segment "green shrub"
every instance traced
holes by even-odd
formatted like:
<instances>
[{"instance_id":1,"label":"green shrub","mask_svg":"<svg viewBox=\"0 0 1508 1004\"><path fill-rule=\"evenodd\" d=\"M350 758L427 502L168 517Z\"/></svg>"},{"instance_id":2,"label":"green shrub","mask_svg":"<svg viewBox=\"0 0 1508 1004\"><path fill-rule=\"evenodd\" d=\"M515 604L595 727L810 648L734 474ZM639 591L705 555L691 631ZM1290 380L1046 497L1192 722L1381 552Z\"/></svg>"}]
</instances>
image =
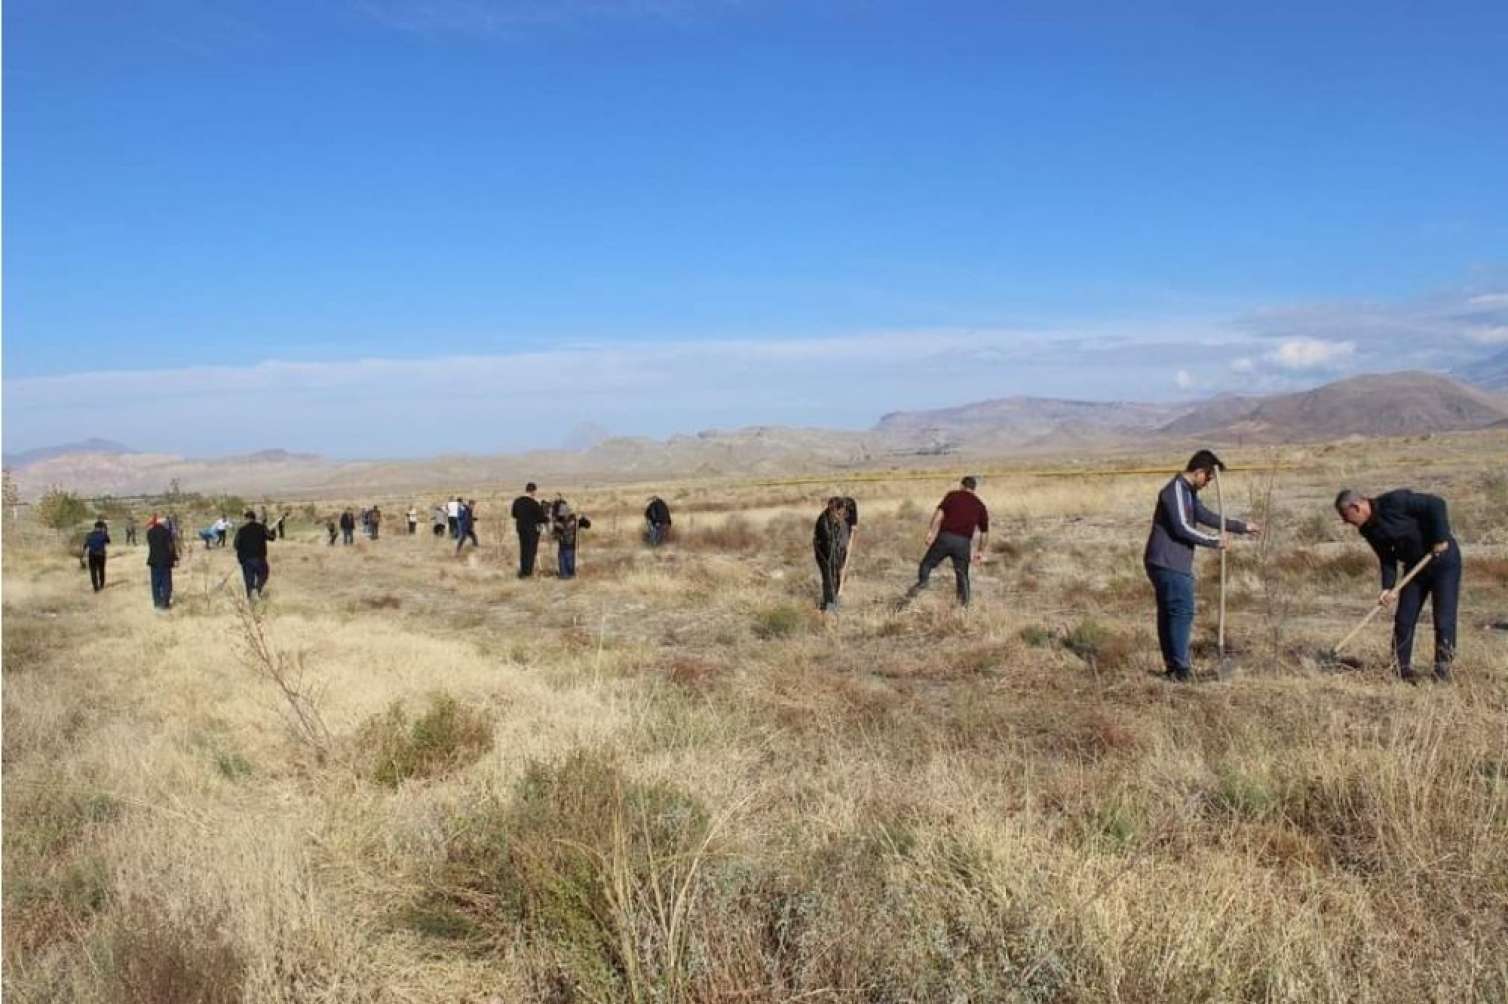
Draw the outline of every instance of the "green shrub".
<instances>
[{"instance_id":1,"label":"green shrub","mask_svg":"<svg viewBox=\"0 0 1508 1004\"><path fill-rule=\"evenodd\" d=\"M429 709L420 717L411 721L400 702L394 702L385 714L369 719L358 734L358 746L370 752L372 780L393 788L412 777L433 777L476 761L493 747L492 723L487 715L462 705L446 693L431 694Z\"/></svg>"},{"instance_id":2,"label":"green shrub","mask_svg":"<svg viewBox=\"0 0 1508 1004\"><path fill-rule=\"evenodd\" d=\"M1114 632L1091 618L1078 623L1063 637L1062 645L1089 664L1094 670L1115 669L1127 664L1134 652L1135 644L1132 639Z\"/></svg>"},{"instance_id":3,"label":"green shrub","mask_svg":"<svg viewBox=\"0 0 1508 1004\"><path fill-rule=\"evenodd\" d=\"M756 636L766 640L786 637L795 633L803 623L804 617L801 610L791 605L781 605L760 611L756 616L753 630Z\"/></svg>"},{"instance_id":4,"label":"green shrub","mask_svg":"<svg viewBox=\"0 0 1508 1004\"><path fill-rule=\"evenodd\" d=\"M43 525L60 532L72 529L88 520L92 513L88 505L80 498L64 490L53 488L46 492L37 503L36 512Z\"/></svg>"},{"instance_id":5,"label":"green shrub","mask_svg":"<svg viewBox=\"0 0 1508 1004\"><path fill-rule=\"evenodd\" d=\"M214 754L214 759L217 770L221 775L230 780L239 780L249 776L253 771L252 765L243 755L234 751L217 750Z\"/></svg>"},{"instance_id":6,"label":"green shrub","mask_svg":"<svg viewBox=\"0 0 1508 1004\"><path fill-rule=\"evenodd\" d=\"M1054 639L1054 634L1049 628L1039 625L1028 625L1019 632L1020 639L1030 647L1039 648L1050 644Z\"/></svg>"},{"instance_id":7,"label":"green shrub","mask_svg":"<svg viewBox=\"0 0 1508 1004\"><path fill-rule=\"evenodd\" d=\"M1216 786L1210 795L1210 802L1217 809L1230 815L1248 819L1260 819L1277 806L1279 800L1276 792L1261 778L1227 765L1218 769Z\"/></svg>"}]
</instances>

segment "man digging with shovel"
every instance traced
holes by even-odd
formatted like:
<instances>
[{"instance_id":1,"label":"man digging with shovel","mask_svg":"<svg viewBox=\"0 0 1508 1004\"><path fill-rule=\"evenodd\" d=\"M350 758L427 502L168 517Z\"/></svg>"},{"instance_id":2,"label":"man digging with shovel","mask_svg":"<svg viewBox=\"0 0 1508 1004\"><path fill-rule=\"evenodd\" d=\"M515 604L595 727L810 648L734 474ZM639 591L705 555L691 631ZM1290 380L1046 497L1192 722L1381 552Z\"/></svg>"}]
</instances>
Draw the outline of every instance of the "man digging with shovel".
<instances>
[{"instance_id":1,"label":"man digging with shovel","mask_svg":"<svg viewBox=\"0 0 1508 1004\"><path fill-rule=\"evenodd\" d=\"M1195 611L1193 560L1195 547L1225 548L1229 533L1254 536L1260 533L1259 524L1231 519L1212 513L1198 501L1197 493L1216 478L1225 465L1210 451L1202 448L1192 456L1183 472L1172 478L1159 493L1143 561L1156 596L1158 637L1168 680L1185 683L1194 679L1188 651ZM1207 533L1197 528L1201 525L1222 530L1219 534Z\"/></svg>"},{"instance_id":2,"label":"man digging with shovel","mask_svg":"<svg viewBox=\"0 0 1508 1004\"><path fill-rule=\"evenodd\" d=\"M1334 507L1345 522L1355 527L1380 559L1382 592L1377 601L1379 608L1397 603L1394 620L1393 654L1401 679L1412 684L1418 682L1411 665L1414 632L1426 597L1431 598L1435 637L1434 679L1447 683L1456 647L1458 599L1462 573L1460 551L1450 531L1446 503L1438 496L1401 489L1368 498L1348 489L1337 494ZM1398 565L1401 561L1409 571L1402 582L1398 582ZM1342 642L1342 646L1354 637L1355 631Z\"/></svg>"}]
</instances>

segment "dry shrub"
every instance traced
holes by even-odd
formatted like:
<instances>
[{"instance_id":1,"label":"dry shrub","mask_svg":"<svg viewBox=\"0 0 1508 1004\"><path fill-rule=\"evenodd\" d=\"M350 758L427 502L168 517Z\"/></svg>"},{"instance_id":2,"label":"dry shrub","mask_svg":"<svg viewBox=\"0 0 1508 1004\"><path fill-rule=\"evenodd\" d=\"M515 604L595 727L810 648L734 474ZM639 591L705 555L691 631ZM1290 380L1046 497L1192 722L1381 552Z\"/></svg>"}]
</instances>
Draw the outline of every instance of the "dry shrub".
<instances>
[{"instance_id":1,"label":"dry shrub","mask_svg":"<svg viewBox=\"0 0 1508 1004\"><path fill-rule=\"evenodd\" d=\"M393 610L401 607L401 598L392 593L383 593L378 595L361 597L359 604L363 609L378 610Z\"/></svg>"},{"instance_id":2,"label":"dry shrub","mask_svg":"<svg viewBox=\"0 0 1508 1004\"><path fill-rule=\"evenodd\" d=\"M102 972L111 1000L124 1004L240 1004L248 965L227 931L224 916L190 918L173 916L161 906L148 901L132 900L118 905L105 936L106 963Z\"/></svg>"},{"instance_id":3,"label":"dry shrub","mask_svg":"<svg viewBox=\"0 0 1508 1004\"><path fill-rule=\"evenodd\" d=\"M1281 571L1307 579L1352 579L1376 572L1378 560L1368 551L1349 549L1326 557L1307 550L1290 551L1276 558L1276 564Z\"/></svg>"},{"instance_id":4,"label":"dry shrub","mask_svg":"<svg viewBox=\"0 0 1508 1004\"><path fill-rule=\"evenodd\" d=\"M1110 629L1094 619L1086 619L1079 622L1064 635L1062 645L1085 661L1095 671L1120 669L1127 665L1136 652L1136 645L1133 639Z\"/></svg>"},{"instance_id":5,"label":"dry shrub","mask_svg":"<svg viewBox=\"0 0 1508 1004\"><path fill-rule=\"evenodd\" d=\"M842 999L885 1001L1005 1000L1034 991L1051 1000L1055 988L1050 972L1025 987L1021 984L1029 921L1024 909L1002 897L987 853L949 836L924 841L919 820L867 821L809 851L795 873L781 877L782 894L764 896L767 966L785 976L779 983L792 989Z\"/></svg>"},{"instance_id":6,"label":"dry shrub","mask_svg":"<svg viewBox=\"0 0 1508 1004\"><path fill-rule=\"evenodd\" d=\"M609 754L578 749L557 764L533 762L518 782L508 805L495 805L465 823L448 852L443 882L424 907L430 917L445 917L451 929L471 930L500 942L522 935L548 971L544 980L585 999L682 999L689 963L688 944L699 919L699 875L711 832L709 818L695 798L667 784L634 782Z\"/></svg>"},{"instance_id":7,"label":"dry shrub","mask_svg":"<svg viewBox=\"0 0 1508 1004\"><path fill-rule=\"evenodd\" d=\"M1478 578L1497 588L1508 588L1508 558L1474 558L1469 559L1469 574L1474 578Z\"/></svg>"},{"instance_id":8,"label":"dry shrub","mask_svg":"<svg viewBox=\"0 0 1508 1004\"><path fill-rule=\"evenodd\" d=\"M112 889L111 875L106 860L96 854L62 856L49 862L30 862L31 867L9 869L16 874L5 879L4 943L7 956L14 951L30 951L70 936L73 931L83 929L92 917L108 905Z\"/></svg>"},{"instance_id":9,"label":"dry shrub","mask_svg":"<svg viewBox=\"0 0 1508 1004\"><path fill-rule=\"evenodd\" d=\"M749 552L763 549L769 542L769 535L759 529L747 518L738 514L728 516L719 524L700 528L685 534L683 539L688 546L703 550Z\"/></svg>"},{"instance_id":10,"label":"dry shrub","mask_svg":"<svg viewBox=\"0 0 1508 1004\"><path fill-rule=\"evenodd\" d=\"M394 701L385 714L369 718L355 740L370 765L369 772L372 780L392 788L411 778L435 777L475 762L493 747L493 729L489 716L462 704L449 694L438 692L430 696L428 711L411 722L400 701Z\"/></svg>"},{"instance_id":11,"label":"dry shrub","mask_svg":"<svg viewBox=\"0 0 1508 1004\"><path fill-rule=\"evenodd\" d=\"M663 672L672 683L690 690L699 690L711 686L725 670L725 666L707 659L686 655L678 655L670 660Z\"/></svg>"},{"instance_id":12,"label":"dry shrub","mask_svg":"<svg viewBox=\"0 0 1508 1004\"><path fill-rule=\"evenodd\" d=\"M0 664L5 674L27 671L44 664L52 647L51 640L57 638L56 624L48 627L21 619L9 613L5 619L3 634L3 652L0 656Z\"/></svg>"}]
</instances>

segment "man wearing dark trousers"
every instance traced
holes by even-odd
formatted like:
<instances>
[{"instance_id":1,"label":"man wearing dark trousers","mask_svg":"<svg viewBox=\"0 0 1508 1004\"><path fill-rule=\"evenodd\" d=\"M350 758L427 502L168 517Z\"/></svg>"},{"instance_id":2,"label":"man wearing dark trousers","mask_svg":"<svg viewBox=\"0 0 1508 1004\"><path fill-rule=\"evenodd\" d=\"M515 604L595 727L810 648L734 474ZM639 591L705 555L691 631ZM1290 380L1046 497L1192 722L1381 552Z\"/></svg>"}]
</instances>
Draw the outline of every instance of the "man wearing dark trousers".
<instances>
[{"instance_id":1,"label":"man wearing dark trousers","mask_svg":"<svg viewBox=\"0 0 1508 1004\"><path fill-rule=\"evenodd\" d=\"M836 612L839 606L839 591L843 569L846 564L851 532L847 517L846 500L838 495L830 498L815 524L813 537L814 555L818 566L822 592L819 607L824 613Z\"/></svg>"},{"instance_id":2,"label":"man wearing dark trousers","mask_svg":"<svg viewBox=\"0 0 1508 1004\"><path fill-rule=\"evenodd\" d=\"M1457 613L1462 570L1461 552L1450 530L1446 502L1438 496L1400 488L1369 499L1347 488L1338 494L1334 503L1340 518L1357 529L1379 558L1382 591L1377 602L1382 605L1396 604L1393 638L1393 654L1401 679L1414 684L1418 680L1411 667L1414 633L1425 599L1430 598L1435 632L1434 679L1448 682L1457 642ZM1428 555L1432 555L1431 563L1401 590L1396 589L1400 563L1406 573Z\"/></svg>"},{"instance_id":3,"label":"man wearing dark trousers","mask_svg":"<svg viewBox=\"0 0 1508 1004\"><path fill-rule=\"evenodd\" d=\"M984 562L988 531L988 509L975 492L978 483L973 476L962 478L961 487L947 493L935 511L926 536L927 550L920 564L917 581L906 593L901 604L907 603L926 587L931 573L946 558L952 562L958 599L961 606L967 607L971 601L970 568L972 562Z\"/></svg>"},{"instance_id":4,"label":"man wearing dark trousers","mask_svg":"<svg viewBox=\"0 0 1508 1004\"><path fill-rule=\"evenodd\" d=\"M234 540L234 548L241 566L248 600L261 595L270 574L270 569L267 559L267 541L276 539L275 533L258 520L255 512L247 511L244 516L246 521L239 529Z\"/></svg>"},{"instance_id":5,"label":"man wearing dark trousers","mask_svg":"<svg viewBox=\"0 0 1508 1004\"><path fill-rule=\"evenodd\" d=\"M343 545L351 545L354 541L355 518L350 509L346 509L342 513L339 520L339 524L342 535L342 541Z\"/></svg>"},{"instance_id":6,"label":"man wearing dark trousers","mask_svg":"<svg viewBox=\"0 0 1508 1004\"><path fill-rule=\"evenodd\" d=\"M172 570L178 559L177 543L170 526L154 514L149 520L146 533L148 552L147 563L150 570L151 589L154 607L159 610L171 609L173 585Z\"/></svg>"},{"instance_id":7,"label":"man wearing dark trousers","mask_svg":"<svg viewBox=\"0 0 1508 1004\"><path fill-rule=\"evenodd\" d=\"M479 547L479 542L475 530L475 499L462 503L458 513L456 555L460 554L466 542L470 540L474 547Z\"/></svg>"},{"instance_id":8,"label":"man wearing dark trousers","mask_svg":"<svg viewBox=\"0 0 1508 1004\"><path fill-rule=\"evenodd\" d=\"M651 497L644 513L646 524L646 541L653 547L658 547L666 540L672 524L672 518L668 505L659 495Z\"/></svg>"},{"instance_id":9,"label":"man wearing dark trousers","mask_svg":"<svg viewBox=\"0 0 1508 1004\"><path fill-rule=\"evenodd\" d=\"M1260 527L1255 523L1225 518L1223 530L1219 515L1209 510L1198 501L1197 493L1214 479L1216 471L1226 467L1210 450L1199 450L1191 457L1184 471L1174 476L1159 493L1144 554L1144 566L1155 594L1158 638L1167 678L1178 683L1193 680L1190 645L1195 609L1193 561L1195 547L1221 549L1227 545L1227 533L1259 535ZM1221 531L1209 534L1197 528L1201 525Z\"/></svg>"},{"instance_id":10,"label":"man wearing dark trousers","mask_svg":"<svg viewBox=\"0 0 1508 1004\"><path fill-rule=\"evenodd\" d=\"M527 578L533 575L541 528L548 521L544 508L537 500L537 484L530 482L526 485L525 493L513 502L511 515L515 522L519 540L520 554L519 578Z\"/></svg>"},{"instance_id":11,"label":"man wearing dark trousers","mask_svg":"<svg viewBox=\"0 0 1508 1004\"><path fill-rule=\"evenodd\" d=\"M93 591L98 592L105 588L105 573L107 550L110 540L106 525L102 519L94 523L92 531L85 537L84 550L90 574Z\"/></svg>"}]
</instances>

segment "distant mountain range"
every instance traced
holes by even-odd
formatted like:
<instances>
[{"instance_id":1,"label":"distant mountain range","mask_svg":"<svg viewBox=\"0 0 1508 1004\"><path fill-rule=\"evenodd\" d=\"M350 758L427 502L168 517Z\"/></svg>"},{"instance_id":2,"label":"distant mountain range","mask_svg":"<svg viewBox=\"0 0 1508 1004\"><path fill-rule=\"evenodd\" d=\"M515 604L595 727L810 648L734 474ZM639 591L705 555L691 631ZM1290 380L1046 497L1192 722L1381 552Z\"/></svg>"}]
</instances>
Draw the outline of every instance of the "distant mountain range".
<instances>
[{"instance_id":1,"label":"distant mountain range","mask_svg":"<svg viewBox=\"0 0 1508 1004\"><path fill-rule=\"evenodd\" d=\"M92 438L82 441L4 454L2 463L5 469L17 470L42 461L71 454L115 455L133 453L130 448L117 442L98 438Z\"/></svg>"},{"instance_id":2,"label":"distant mountain range","mask_svg":"<svg viewBox=\"0 0 1508 1004\"><path fill-rule=\"evenodd\" d=\"M335 496L370 492L375 486L392 493L513 481L627 481L666 477L782 474L866 468L886 464L926 464L944 457L1004 456L1082 449L1191 444L1229 445L1332 440L1355 436L1391 436L1508 427L1508 397L1427 372L1355 376L1306 391L1273 395L1229 395L1178 404L1079 401L1017 396L934 410L889 413L867 432L766 426L675 436L667 440L605 436L605 429L583 430L582 447L499 456L449 456L407 461L339 461L276 449L210 460L134 452L118 443L95 440L15 454L5 459L23 496L34 496L54 484L85 493L130 495L160 492L175 479L186 490L258 495L303 492Z\"/></svg>"},{"instance_id":3,"label":"distant mountain range","mask_svg":"<svg viewBox=\"0 0 1508 1004\"><path fill-rule=\"evenodd\" d=\"M1454 375L1463 381L1485 390L1501 392L1508 391L1508 347L1493 355L1456 371Z\"/></svg>"}]
</instances>

